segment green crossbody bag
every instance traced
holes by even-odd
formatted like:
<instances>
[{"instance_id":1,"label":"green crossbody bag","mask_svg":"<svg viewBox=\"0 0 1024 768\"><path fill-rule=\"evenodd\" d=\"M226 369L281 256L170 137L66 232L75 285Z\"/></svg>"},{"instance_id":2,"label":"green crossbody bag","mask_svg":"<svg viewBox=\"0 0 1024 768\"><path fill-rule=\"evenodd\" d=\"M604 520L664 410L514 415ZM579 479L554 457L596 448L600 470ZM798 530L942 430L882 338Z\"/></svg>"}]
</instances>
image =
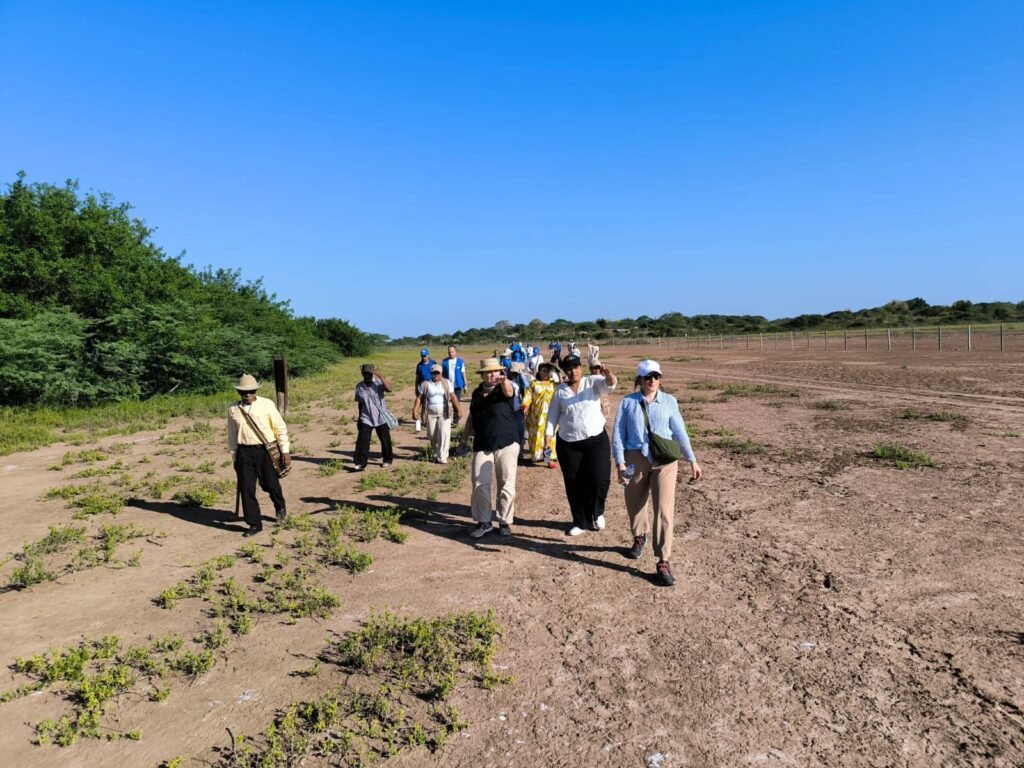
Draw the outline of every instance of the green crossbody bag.
<instances>
[{"instance_id":1,"label":"green crossbody bag","mask_svg":"<svg viewBox=\"0 0 1024 768\"><path fill-rule=\"evenodd\" d=\"M663 437L655 433L651 429L646 400L642 396L640 402L644 414L645 424L648 432L649 448L653 464L660 465L671 464L681 459L682 455L679 445L675 440Z\"/></svg>"}]
</instances>

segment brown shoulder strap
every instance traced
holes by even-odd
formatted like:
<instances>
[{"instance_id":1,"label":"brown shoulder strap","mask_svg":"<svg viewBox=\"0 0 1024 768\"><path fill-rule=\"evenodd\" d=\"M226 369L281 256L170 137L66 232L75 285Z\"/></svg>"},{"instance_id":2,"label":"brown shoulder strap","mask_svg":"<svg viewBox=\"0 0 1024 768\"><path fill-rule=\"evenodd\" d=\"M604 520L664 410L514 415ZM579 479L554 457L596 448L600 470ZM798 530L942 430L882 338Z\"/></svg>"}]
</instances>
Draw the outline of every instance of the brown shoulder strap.
<instances>
[{"instance_id":1,"label":"brown shoulder strap","mask_svg":"<svg viewBox=\"0 0 1024 768\"><path fill-rule=\"evenodd\" d=\"M249 425L257 435L263 444L267 446L268 441L265 437L248 412L245 411L243 407L239 404L239 409Z\"/></svg>"}]
</instances>

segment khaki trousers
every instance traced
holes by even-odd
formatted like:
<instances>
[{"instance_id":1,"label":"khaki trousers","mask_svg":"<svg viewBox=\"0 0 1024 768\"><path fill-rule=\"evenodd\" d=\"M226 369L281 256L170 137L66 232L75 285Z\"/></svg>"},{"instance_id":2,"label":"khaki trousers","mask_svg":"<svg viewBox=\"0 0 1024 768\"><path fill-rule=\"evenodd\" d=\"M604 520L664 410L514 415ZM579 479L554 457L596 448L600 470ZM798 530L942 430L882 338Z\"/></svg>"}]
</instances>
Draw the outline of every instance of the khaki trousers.
<instances>
[{"instance_id":1,"label":"khaki trousers","mask_svg":"<svg viewBox=\"0 0 1024 768\"><path fill-rule=\"evenodd\" d=\"M492 515L491 496L492 483L497 485L496 516L500 524L511 525L514 520L514 510L515 488L519 451L520 447L518 443L514 443L492 452L478 451L473 453L472 468L472 476L473 488L471 500L471 513L475 522L490 523Z\"/></svg>"},{"instance_id":2,"label":"khaki trousers","mask_svg":"<svg viewBox=\"0 0 1024 768\"><path fill-rule=\"evenodd\" d=\"M670 561L672 547L675 488L679 462L653 467L649 460L638 450L626 450L625 463L634 465L635 472L625 490L625 501L633 537L653 533L652 544L654 553L659 560ZM653 532L650 525L648 510L648 496L653 504Z\"/></svg>"},{"instance_id":3,"label":"khaki trousers","mask_svg":"<svg viewBox=\"0 0 1024 768\"><path fill-rule=\"evenodd\" d=\"M443 407L436 409L428 408L426 415L427 434L437 460L443 464L447 463L450 449L451 419L445 419Z\"/></svg>"}]
</instances>

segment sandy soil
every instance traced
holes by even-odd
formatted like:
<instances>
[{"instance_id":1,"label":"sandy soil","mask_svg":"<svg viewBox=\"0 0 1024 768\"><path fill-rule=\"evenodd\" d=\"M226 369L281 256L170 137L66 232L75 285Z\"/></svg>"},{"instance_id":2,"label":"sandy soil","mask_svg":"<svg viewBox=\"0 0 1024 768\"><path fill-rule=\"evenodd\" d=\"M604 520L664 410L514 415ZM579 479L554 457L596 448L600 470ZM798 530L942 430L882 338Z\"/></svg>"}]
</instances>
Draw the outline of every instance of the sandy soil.
<instances>
[{"instance_id":1,"label":"sandy soil","mask_svg":"<svg viewBox=\"0 0 1024 768\"><path fill-rule=\"evenodd\" d=\"M0 706L0 763L11 766L151 766L182 753L201 766L234 734L261 731L281 706L332 688L338 677L295 678L288 673L308 666L329 637L358 627L374 608L421 615L493 608L505 629L496 663L516 681L491 691L462 687L453 701L473 725L436 753L414 750L391 761L401 766L837 766L1024 766L1024 579L1021 502L1024 485L1024 358L1015 353L765 352L652 349L666 371L665 386L679 397L686 420L701 432L694 444L706 479L677 489L675 588L653 585L654 556L635 562L622 557L630 540L621 493L612 485L606 530L569 540L562 534L569 519L559 472L536 466L520 469L515 536L469 540L468 487L433 501L357 492L356 476L344 471L325 479L316 470L325 459L350 457L354 435L333 435L340 417L325 404L315 405L294 429L302 448L285 488L292 512L324 512L340 501L411 505L425 513L409 522L407 543L372 542L375 565L366 573L329 572L324 581L344 602L332 619L291 624L269 618L233 643L225 661L158 704L141 695L122 697L111 716L110 728L144 730L141 742L85 740L67 748L33 746L33 724L65 710L58 695L43 692ZM24 590L0 592L0 647L4 661L111 633L131 642L200 626L200 606L163 610L151 602L159 591L191 572L188 565L238 548L241 530L226 502L214 510L188 510L164 500L126 507L118 520L163 530L167 537L122 547L145 549L142 566L93 568ZM73 470L49 471L71 447L61 445L0 459L4 555L71 518L63 502L39 500ZM170 472L170 460L225 459L220 443L166 456L155 432L102 442L132 441L126 464L149 456L148 469ZM869 456L878 443L897 443L930 455L936 466L904 471ZM648 349L617 348L604 353L617 371L629 371ZM715 384L758 384L781 391L721 398ZM418 452L425 440L405 428L397 436L399 463ZM722 432L764 445L761 453L743 453L718 445ZM952 422L902 417L908 409L923 414L949 412L965 417ZM0 673L0 690L25 681L9 670Z\"/></svg>"}]
</instances>

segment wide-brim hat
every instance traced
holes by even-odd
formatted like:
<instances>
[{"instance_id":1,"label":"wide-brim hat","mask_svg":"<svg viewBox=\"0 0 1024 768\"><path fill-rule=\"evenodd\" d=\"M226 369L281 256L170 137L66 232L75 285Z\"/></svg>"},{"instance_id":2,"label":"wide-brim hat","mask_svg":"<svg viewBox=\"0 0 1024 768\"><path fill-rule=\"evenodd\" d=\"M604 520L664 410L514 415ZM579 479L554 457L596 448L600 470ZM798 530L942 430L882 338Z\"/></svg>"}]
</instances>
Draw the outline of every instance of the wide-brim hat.
<instances>
[{"instance_id":1,"label":"wide-brim hat","mask_svg":"<svg viewBox=\"0 0 1024 768\"><path fill-rule=\"evenodd\" d=\"M640 362L637 368L637 376L644 377L652 373L663 374L659 364L655 361L651 359L647 359Z\"/></svg>"},{"instance_id":2,"label":"wide-brim hat","mask_svg":"<svg viewBox=\"0 0 1024 768\"><path fill-rule=\"evenodd\" d=\"M262 385L251 375L246 373L240 376L234 388L239 391L255 391Z\"/></svg>"},{"instance_id":3,"label":"wide-brim hat","mask_svg":"<svg viewBox=\"0 0 1024 768\"><path fill-rule=\"evenodd\" d=\"M504 369L500 362L497 358L491 357L480 361L478 371L479 375L490 372L502 371Z\"/></svg>"}]
</instances>

